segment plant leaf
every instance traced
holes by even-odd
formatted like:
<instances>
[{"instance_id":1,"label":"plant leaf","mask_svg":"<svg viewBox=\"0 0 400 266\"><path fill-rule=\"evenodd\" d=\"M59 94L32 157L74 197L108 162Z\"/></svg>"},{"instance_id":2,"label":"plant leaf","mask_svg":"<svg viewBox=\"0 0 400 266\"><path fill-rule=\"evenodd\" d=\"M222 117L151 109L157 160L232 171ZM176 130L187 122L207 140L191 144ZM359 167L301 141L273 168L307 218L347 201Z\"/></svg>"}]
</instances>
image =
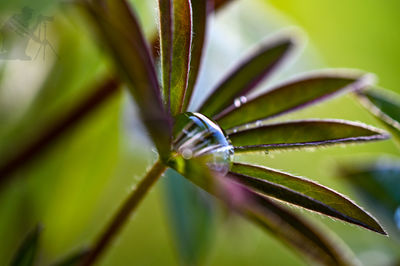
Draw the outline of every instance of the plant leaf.
<instances>
[{"instance_id":1,"label":"plant leaf","mask_svg":"<svg viewBox=\"0 0 400 266\"><path fill-rule=\"evenodd\" d=\"M192 9L193 25L193 33L191 49L191 56L190 61L188 82L184 100L182 110L183 111L187 110L190 103L191 98L196 82L198 76L202 58L204 44L206 33L207 20L207 16L209 1L205 0L200 1L198 0L191 0Z\"/></svg>"},{"instance_id":2,"label":"plant leaf","mask_svg":"<svg viewBox=\"0 0 400 266\"><path fill-rule=\"evenodd\" d=\"M314 261L318 262L325 265L351 265L354 264L346 250L342 249L343 245L336 244L332 239L328 238L326 233L320 232L317 228L291 212L243 186L219 175L218 173L211 173L206 165L197 159L186 160L185 167L180 170L186 173L185 177L208 192L214 195L222 200L234 210L248 219L262 226L283 242L294 248Z\"/></svg>"},{"instance_id":3,"label":"plant leaf","mask_svg":"<svg viewBox=\"0 0 400 266\"><path fill-rule=\"evenodd\" d=\"M242 188L245 193L243 197L247 198L248 203L238 208L240 213L248 219L261 226L284 243L318 264L325 265L357 265L356 260L347 247L342 243L337 242L331 236L332 234L323 231L303 218L295 214L282 206L263 196Z\"/></svg>"},{"instance_id":4,"label":"plant leaf","mask_svg":"<svg viewBox=\"0 0 400 266\"><path fill-rule=\"evenodd\" d=\"M171 114L174 116L183 111L183 105L188 84L190 61L190 56L192 40L192 9L190 0L175 0L173 3L173 17L174 21L173 34L173 44L171 82L171 89L170 93L171 105Z\"/></svg>"},{"instance_id":5,"label":"plant leaf","mask_svg":"<svg viewBox=\"0 0 400 266\"><path fill-rule=\"evenodd\" d=\"M26 237L20 246L17 252L14 256L10 264L12 266L29 266L34 264L34 261L37 253L39 242L39 238L41 230L41 226L36 226Z\"/></svg>"},{"instance_id":6,"label":"plant leaf","mask_svg":"<svg viewBox=\"0 0 400 266\"><path fill-rule=\"evenodd\" d=\"M225 130L250 122L267 119L293 111L321 101L333 96L341 92L360 89L366 87L370 82L370 75L358 76L352 77L348 75L334 75L325 74L318 76L309 76L298 81L291 82L271 90L262 95L255 98L238 107L235 106L234 103L217 116L215 118L220 126Z\"/></svg>"},{"instance_id":7,"label":"plant leaf","mask_svg":"<svg viewBox=\"0 0 400 266\"><path fill-rule=\"evenodd\" d=\"M184 265L196 265L200 264L209 246L209 243L212 238L212 234L214 226L214 218L213 203L210 196L172 169L168 169L165 174L165 195L168 212L168 215L171 221L174 234L178 247Z\"/></svg>"},{"instance_id":8,"label":"plant leaf","mask_svg":"<svg viewBox=\"0 0 400 266\"><path fill-rule=\"evenodd\" d=\"M162 159L167 160L170 150L171 128L171 120L165 111L162 102L160 90L153 61L143 35L138 24L137 20L128 3L124 0L106 0L96 1L88 0L85 1L87 9L105 41L111 49L115 62L123 76L128 83L130 91L133 95L140 110L140 116L159 152Z\"/></svg>"},{"instance_id":9,"label":"plant leaf","mask_svg":"<svg viewBox=\"0 0 400 266\"><path fill-rule=\"evenodd\" d=\"M207 13L209 14L215 12L215 13L227 5L235 0L217 0L213 1L207 0L203 0L206 1L207 1L208 8ZM159 54L160 43L158 34L156 34L151 37L150 41L152 49L152 53L154 58L158 58ZM196 2L204 2L202 1L193 1ZM192 5L194 4L192 1ZM213 2L213 4L211 3L209 2Z\"/></svg>"},{"instance_id":10,"label":"plant leaf","mask_svg":"<svg viewBox=\"0 0 400 266\"><path fill-rule=\"evenodd\" d=\"M249 129L240 130L234 133L229 134L229 137L235 147L236 152L267 150L310 147L324 145L331 145L343 143L369 141L385 139L389 137L385 132L376 128L360 123L341 120L317 120L301 120L264 125L262 126Z\"/></svg>"},{"instance_id":11,"label":"plant leaf","mask_svg":"<svg viewBox=\"0 0 400 266\"><path fill-rule=\"evenodd\" d=\"M281 39L274 43L268 42L261 44L260 48L249 56L241 63L223 80L206 100L200 109L201 113L209 117L212 117L233 103L236 97L243 97L253 90L261 81L270 76L283 60L291 49L293 45L292 39Z\"/></svg>"},{"instance_id":12,"label":"plant leaf","mask_svg":"<svg viewBox=\"0 0 400 266\"><path fill-rule=\"evenodd\" d=\"M367 203L381 214L384 214L392 223L393 227L400 228L400 217L396 217L396 213L400 211L400 160L390 160L383 158L375 161L359 163L353 163L342 164L339 169L340 171L340 175L345 178L360 195L365 199Z\"/></svg>"},{"instance_id":13,"label":"plant leaf","mask_svg":"<svg viewBox=\"0 0 400 266\"><path fill-rule=\"evenodd\" d=\"M357 95L361 102L368 110L389 127L394 134L400 142L400 96L392 92L386 91L382 89L379 90L375 88L373 89L364 90L358 92Z\"/></svg>"},{"instance_id":14,"label":"plant leaf","mask_svg":"<svg viewBox=\"0 0 400 266\"><path fill-rule=\"evenodd\" d=\"M170 101L171 79L172 68L173 40L173 14L172 5L173 5L171 0L159 0L160 24L160 52L162 75L162 82L164 101L166 105L166 109L170 111Z\"/></svg>"},{"instance_id":15,"label":"plant leaf","mask_svg":"<svg viewBox=\"0 0 400 266\"><path fill-rule=\"evenodd\" d=\"M235 163L231 169L231 174L229 177L242 184L256 191L283 201L342 220L354 224L361 226L368 229L382 234L386 234L377 221L354 203L340 194L330 189L309 180L271 169L266 167Z\"/></svg>"}]
</instances>

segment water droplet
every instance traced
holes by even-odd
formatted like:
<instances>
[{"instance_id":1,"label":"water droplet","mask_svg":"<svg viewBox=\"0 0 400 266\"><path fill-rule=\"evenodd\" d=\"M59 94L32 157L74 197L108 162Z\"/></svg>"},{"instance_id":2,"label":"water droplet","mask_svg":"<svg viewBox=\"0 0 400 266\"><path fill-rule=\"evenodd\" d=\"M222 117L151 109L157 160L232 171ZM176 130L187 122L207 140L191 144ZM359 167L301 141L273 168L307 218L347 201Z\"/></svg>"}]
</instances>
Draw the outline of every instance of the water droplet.
<instances>
[{"instance_id":1,"label":"water droplet","mask_svg":"<svg viewBox=\"0 0 400 266\"><path fill-rule=\"evenodd\" d=\"M257 120L259 121L256 121L255 125L258 127L262 125L262 121L261 120Z\"/></svg>"},{"instance_id":2,"label":"water droplet","mask_svg":"<svg viewBox=\"0 0 400 266\"><path fill-rule=\"evenodd\" d=\"M193 154L192 150L188 148L184 148L180 153L181 153L183 158L187 160L192 158Z\"/></svg>"},{"instance_id":3,"label":"water droplet","mask_svg":"<svg viewBox=\"0 0 400 266\"><path fill-rule=\"evenodd\" d=\"M265 150L264 153L267 155L270 153L269 150Z\"/></svg>"},{"instance_id":4,"label":"water droplet","mask_svg":"<svg viewBox=\"0 0 400 266\"><path fill-rule=\"evenodd\" d=\"M214 122L205 116L199 113L194 113L189 112L178 115L175 119L175 122L173 132L174 135L173 148L175 155L173 155L175 161L181 158L188 160L194 157L204 157L209 167L215 171L225 174L229 171L234 150L228 138L220 127Z\"/></svg>"},{"instance_id":5,"label":"water droplet","mask_svg":"<svg viewBox=\"0 0 400 266\"><path fill-rule=\"evenodd\" d=\"M394 214L394 220L396 225L399 230L400 230L400 205L396 210Z\"/></svg>"},{"instance_id":6,"label":"water droplet","mask_svg":"<svg viewBox=\"0 0 400 266\"><path fill-rule=\"evenodd\" d=\"M234 100L234 104L236 108L240 107L241 105L246 103L247 102L247 98L245 96L241 96L239 97Z\"/></svg>"}]
</instances>

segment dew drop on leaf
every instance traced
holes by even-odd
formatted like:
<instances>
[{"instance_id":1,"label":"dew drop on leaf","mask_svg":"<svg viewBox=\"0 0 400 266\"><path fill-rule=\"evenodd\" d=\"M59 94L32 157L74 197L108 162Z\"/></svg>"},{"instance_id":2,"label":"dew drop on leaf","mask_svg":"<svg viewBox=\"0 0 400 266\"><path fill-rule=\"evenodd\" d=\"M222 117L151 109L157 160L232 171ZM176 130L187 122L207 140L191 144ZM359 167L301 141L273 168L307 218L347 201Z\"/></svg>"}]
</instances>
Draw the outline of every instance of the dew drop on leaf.
<instances>
[{"instance_id":1,"label":"dew drop on leaf","mask_svg":"<svg viewBox=\"0 0 400 266\"><path fill-rule=\"evenodd\" d=\"M173 131L174 136L173 147L173 157L175 162L181 158L188 160L195 157L204 157L207 164L211 169L220 173L225 174L229 171L232 161L234 150L229 139L218 125L210 119L199 113L186 112L176 116Z\"/></svg>"}]
</instances>

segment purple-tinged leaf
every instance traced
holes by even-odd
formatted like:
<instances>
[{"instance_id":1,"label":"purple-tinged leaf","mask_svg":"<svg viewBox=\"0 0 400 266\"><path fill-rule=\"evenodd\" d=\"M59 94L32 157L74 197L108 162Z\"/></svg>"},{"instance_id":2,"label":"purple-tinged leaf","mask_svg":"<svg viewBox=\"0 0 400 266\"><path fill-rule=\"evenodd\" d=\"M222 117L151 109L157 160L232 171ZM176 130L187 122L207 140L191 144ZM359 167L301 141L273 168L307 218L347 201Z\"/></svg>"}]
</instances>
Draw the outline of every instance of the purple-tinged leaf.
<instances>
[{"instance_id":1,"label":"purple-tinged leaf","mask_svg":"<svg viewBox=\"0 0 400 266\"><path fill-rule=\"evenodd\" d=\"M160 89L153 61L149 50L136 18L129 5L125 0L105 0L97 1L87 0L85 3L88 11L103 38L102 39L107 43L113 54L114 59L119 71L128 83L130 91L134 97L139 108L140 116L159 152L162 159L166 160L169 155L170 150L171 130L171 120L165 110L162 102Z\"/></svg>"},{"instance_id":2,"label":"purple-tinged leaf","mask_svg":"<svg viewBox=\"0 0 400 266\"><path fill-rule=\"evenodd\" d=\"M187 110L188 106L189 106L192 94L195 87L201 64L203 52L203 48L205 39L207 22L207 12L209 9L209 0L191 0L192 7L193 27L193 33L191 51L191 56L190 61L188 82L183 105L182 110L183 111Z\"/></svg>"},{"instance_id":3,"label":"purple-tinged leaf","mask_svg":"<svg viewBox=\"0 0 400 266\"><path fill-rule=\"evenodd\" d=\"M192 41L192 9L190 0L175 0L173 3L173 44L171 82L170 98L171 102L171 114L174 116L182 112L184 103L185 96L188 84L190 64L190 56Z\"/></svg>"},{"instance_id":4,"label":"purple-tinged leaf","mask_svg":"<svg viewBox=\"0 0 400 266\"><path fill-rule=\"evenodd\" d=\"M358 91L357 95L361 103L373 114L379 119L386 124L394 135L400 140L400 96L392 92L386 91L382 89L367 89L369 90Z\"/></svg>"},{"instance_id":5,"label":"purple-tinged leaf","mask_svg":"<svg viewBox=\"0 0 400 266\"><path fill-rule=\"evenodd\" d=\"M304 258L304 256L309 260L311 264L316 263L322 265L357 265L357 261L352 253L344 244L339 242L333 237L331 233L328 234L320 228L268 198L253 192L245 187L237 187L235 191L241 191L241 198L247 199L236 207L237 211L242 215L265 229L285 244L294 249ZM238 192L231 196L237 197Z\"/></svg>"},{"instance_id":6,"label":"purple-tinged leaf","mask_svg":"<svg viewBox=\"0 0 400 266\"><path fill-rule=\"evenodd\" d=\"M41 230L41 226L36 226L26 237L23 241L13 258L9 265L12 266L29 266L34 265L36 256L37 254L39 243L39 238Z\"/></svg>"},{"instance_id":7,"label":"purple-tinged leaf","mask_svg":"<svg viewBox=\"0 0 400 266\"><path fill-rule=\"evenodd\" d=\"M160 52L161 64L163 95L165 104L168 111L170 110L170 101L171 79L172 68L173 38L173 13L172 0L159 0L160 22Z\"/></svg>"},{"instance_id":8,"label":"purple-tinged leaf","mask_svg":"<svg viewBox=\"0 0 400 266\"><path fill-rule=\"evenodd\" d=\"M284 243L288 245L315 262L325 265L352 265L354 262L349 253L345 249L313 225L293 213L261 195L252 191L244 186L216 173L212 173L204 163L196 159L187 160L180 170L185 173L185 177L208 192L221 200L235 211L250 220L264 228Z\"/></svg>"},{"instance_id":9,"label":"purple-tinged leaf","mask_svg":"<svg viewBox=\"0 0 400 266\"><path fill-rule=\"evenodd\" d=\"M320 264L327 265L351 265L356 264L352 255L342 243L338 243L315 226L276 203L240 184L215 172L210 171L205 162L199 158L193 158L182 163L177 169L186 178L206 191L220 199L235 211L250 220L264 228L284 243L293 248L311 260Z\"/></svg>"},{"instance_id":10,"label":"purple-tinged leaf","mask_svg":"<svg viewBox=\"0 0 400 266\"><path fill-rule=\"evenodd\" d=\"M223 80L206 100L200 109L200 112L209 117L212 117L231 105L236 99L246 99L245 96L250 92L262 81L271 75L284 59L293 46L292 40L288 39L281 39L272 43L269 41L260 45L258 49L250 55L241 63Z\"/></svg>"},{"instance_id":11,"label":"purple-tinged leaf","mask_svg":"<svg viewBox=\"0 0 400 266\"><path fill-rule=\"evenodd\" d=\"M234 2L234 0L214 0L216 1L211 0L207 0L197 1L197 0L194 2L201 2L206 1L207 3L208 8L207 13L208 14L219 11L220 10L228 4L232 2ZM160 43L159 36L160 35L157 34L153 35L150 42L151 42L152 53L154 58L158 58L160 54Z\"/></svg>"},{"instance_id":12,"label":"purple-tinged leaf","mask_svg":"<svg viewBox=\"0 0 400 266\"><path fill-rule=\"evenodd\" d=\"M379 129L360 123L341 120L322 120L317 119L313 120L301 120L286 122L274 123L248 129L238 130L233 133L227 132L232 143L235 148L235 152L248 152L252 151L300 148L308 147L332 145L344 143L348 143L372 141L387 139L390 136L385 132Z\"/></svg>"},{"instance_id":13,"label":"purple-tinged leaf","mask_svg":"<svg viewBox=\"0 0 400 266\"><path fill-rule=\"evenodd\" d=\"M223 129L228 129L251 122L268 119L286 113L320 102L340 93L352 90L358 90L370 85L371 79L371 75L357 75L319 74L321 75L308 76L299 80L291 82L287 84L281 85L253 99L248 100L244 103L235 101L225 110L214 118Z\"/></svg>"},{"instance_id":14,"label":"purple-tinged leaf","mask_svg":"<svg viewBox=\"0 0 400 266\"><path fill-rule=\"evenodd\" d=\"M317 212L354 224L358 225L381 234L386 234L385 232L376 220L354 203L342 195L330 189L309 180L271 169L267 167L236 163L231 168L230 178L259 193Z\"/></svg>"}]
</instances>

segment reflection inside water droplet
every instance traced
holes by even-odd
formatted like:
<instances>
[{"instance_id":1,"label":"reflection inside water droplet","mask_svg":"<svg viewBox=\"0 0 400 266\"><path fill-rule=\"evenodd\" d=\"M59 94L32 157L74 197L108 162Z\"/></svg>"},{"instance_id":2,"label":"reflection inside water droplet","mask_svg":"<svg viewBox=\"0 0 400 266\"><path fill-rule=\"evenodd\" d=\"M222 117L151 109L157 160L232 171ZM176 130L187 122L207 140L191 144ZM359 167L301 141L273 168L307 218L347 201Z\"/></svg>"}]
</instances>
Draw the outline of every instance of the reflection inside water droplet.
<instances>
[{"instance_id":1,"label":"reflection inside water droplet","mask_svg":"<svg viewBox=\"0 0 400 266\"><path fill-rule=\"evenodd\" d=\"M188 160L194 157L205 157L208 166L213 170L225 174L229 171L234 150L228 138L217 124L205 116L199 113L194 113L188 112L179 115L175 118L175 122L173 131L174 137L173 146L173 150L176 154L173 156L175 161L180 157L186 160Z\"/></svg>"},{"instance_id":2,"label":"reflection inside water droplet","mask_svg":"<svg viewBox=\"0 0 400 266\"><path fill-rule=\"evenodd\" d=\"M394 221L398 229L400 230L400 205L396 210L394 214Z\"/></svg>"},{"instance_id":3,"label":"reflection inside water droplet","mask_svg":"<svg viewBox=\"0 0 400 266\"><path fill-rule=\"evenodd\" d=\"M245 96L241 96L237 98L234 101L234 106L237 108L241 106L241 105L246 103L247 102L247 98Z\"/></svg>"},{"instance_id":4,"label":"reflection inside water droplet","mask_svg":"<svg viewBox=\"0 0 400 266\"><path fill-rule=\"evenodd\" d=\"M187 159L185 160L191 159L193 155L193 151L189 148L185 148L182 150L181 148L179 151L184 159Z\"/></svg>"}]
</instances>

